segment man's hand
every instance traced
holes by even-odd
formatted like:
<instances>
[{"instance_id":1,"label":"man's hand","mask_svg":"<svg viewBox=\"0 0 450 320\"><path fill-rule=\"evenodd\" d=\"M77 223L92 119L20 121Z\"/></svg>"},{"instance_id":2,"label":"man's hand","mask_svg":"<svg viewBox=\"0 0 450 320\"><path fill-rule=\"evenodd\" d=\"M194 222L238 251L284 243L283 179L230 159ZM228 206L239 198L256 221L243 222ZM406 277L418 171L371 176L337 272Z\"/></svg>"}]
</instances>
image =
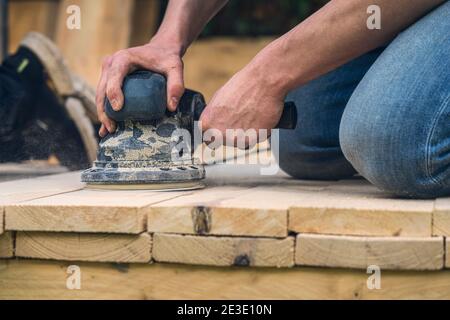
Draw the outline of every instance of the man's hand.
<instances>
[{"instance_id":1,"label":"man's hand","mask_svg":"<svg viewBox=\"0 0 450 320\"><path fill-rule=\"evenodd\" d=\"M216 92L203 113L201 117L203 131L210 129L216 129L221 131L225 138L226 129L243 129L244 131L248 129L267 129L270 135L270 129L275 127L279 120L283 110L285 93L278 86L271 83L269 78L262 72L250 64L235 75L221 88ZM247 141L247 144L253 145L256 141ZM236 144L236 137L233 142Z\"/></svg>"},{"instance_id":2,"label":"man's hand","mask_svg":"<svg viewBox=\"0 0 450 320\"><path fill-rule=\"evenodd\" d=\"M160 73L166 76L167 80L167 98L169 110L175 111L178 103L184 92L183 71L183 64L179 47L173 47L162 41L155 40L143 46L122 50L104 59L101 77L97 89L96 103L98 116L102 125L99 132L100 137L104 137L108 132L112 133L116 130L116 126L115 122L107 117L104 111L105 98L108 98L114 110L118 111L122 108L124 100L122 89L122 84L126 75L138 69L145 69Z\"/></svg>"},{"instance_id":3,"label":"man's hand","mask_svg":"<svg viewBox=\"0 0 450 320\"><path fill-rule=\"evenodd\" d=\"M105 97L109 99L114 110L121 110L124 99L121 88L124 79L127 74L138 69L145 69L164 74L167 79L167 99L169 111L175 111L178 103L184 92L182 56L201 31L206 24L225 4L228 0L171 0L168 4L164 19L158 31L149 44L120 51L104 60L101 77L98 85L96 101L98 116L102 124L99 133L103 138L108 132L115 132L116 124L105 115L104 108Z\"/></svg>"}]
</instances>

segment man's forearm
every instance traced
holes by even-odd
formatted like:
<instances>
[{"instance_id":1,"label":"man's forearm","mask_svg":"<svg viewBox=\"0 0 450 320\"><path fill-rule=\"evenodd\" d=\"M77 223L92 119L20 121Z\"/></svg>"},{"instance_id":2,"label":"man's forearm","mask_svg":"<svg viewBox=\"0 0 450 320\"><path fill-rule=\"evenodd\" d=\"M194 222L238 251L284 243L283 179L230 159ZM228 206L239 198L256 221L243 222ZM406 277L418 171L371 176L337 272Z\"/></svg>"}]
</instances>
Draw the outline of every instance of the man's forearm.
<instances>
[{"instance_id":1,"label":"man's forearm","mask_svg":"<svg viewBox=\"0 0 450 320\"><path fill-rule=\"evenodd\" d=\"M187 48L198 36L204 27L208 22L229 0L170 0L163 21L157 33L154 38L163 38L165 42L169 41L173 44L180 47L181 56L187 49Z\"/></svg>"},{"instance_id":2,"label":"man's forearm","mask_svg":"<svg viewBox=\"0 0 450 320\"><path fill-rule=\"evenodd\" d=\"M276 40L260 52L249 65L257 75L272 87L276 87L284 94L298 86L306 83L365 53L390 41L400 32L435 7L445 1L441 0L333 0L320 10L288 33ZM374 4L381 8L381 30L369 30L367 26L367 8Z\"/></svg>"}]
</instances>

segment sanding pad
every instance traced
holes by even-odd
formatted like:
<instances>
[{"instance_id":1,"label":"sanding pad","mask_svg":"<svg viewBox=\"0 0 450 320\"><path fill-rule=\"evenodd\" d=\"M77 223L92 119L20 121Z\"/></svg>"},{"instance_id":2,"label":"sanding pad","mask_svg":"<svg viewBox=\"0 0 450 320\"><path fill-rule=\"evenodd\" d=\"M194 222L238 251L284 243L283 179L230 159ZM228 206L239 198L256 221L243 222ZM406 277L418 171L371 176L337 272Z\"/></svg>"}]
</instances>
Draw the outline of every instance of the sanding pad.
<instances>
[{"instance_id":1,"label":"sanding pad","mask_svg":"<svg viewBox=\"0 0 450 320\"><path fill-rule=\"evenodd\" d=\"M105 190L140 190L163 191L186 191L200 189L204 188L206 185L198 181L192 181L190 182L173 182L169 183L137 184L107 184L97 183L99 184L90 183L86 184L86 188L90 189Z\"/></svg>"}]
</instances>

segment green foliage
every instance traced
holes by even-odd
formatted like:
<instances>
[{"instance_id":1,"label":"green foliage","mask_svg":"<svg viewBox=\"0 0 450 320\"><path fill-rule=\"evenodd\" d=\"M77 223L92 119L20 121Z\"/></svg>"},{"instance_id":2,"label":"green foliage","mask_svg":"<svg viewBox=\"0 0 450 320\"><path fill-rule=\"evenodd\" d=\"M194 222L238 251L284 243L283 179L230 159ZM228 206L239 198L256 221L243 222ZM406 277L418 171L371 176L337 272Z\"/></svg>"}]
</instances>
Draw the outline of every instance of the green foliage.
<instances>
[{"instance_id":1,"label":"green foliage","mask_svg":"<svg viewBox=\"0 0 450 320\"><path fill-rule=\"evenodd\" d=\"M220 35L248 36L269 35L277 35L285 33L306 18L323 5L327 1L321 0L231 0L227 5L207 26L201 36Z\"/></svg>"},{"instance_id":2,"label":"green foliage","mask_svg":"<svg viewBox=\"0 0 450 320\"><path fill-rule=\"evenodd\" d=\"M202 33L202 37L222 35L241 36L250 36L279 35L288 31L325 4L329 0L230 0L229 2L215 18L210 21Z\"/></svg>"}]
</instances>

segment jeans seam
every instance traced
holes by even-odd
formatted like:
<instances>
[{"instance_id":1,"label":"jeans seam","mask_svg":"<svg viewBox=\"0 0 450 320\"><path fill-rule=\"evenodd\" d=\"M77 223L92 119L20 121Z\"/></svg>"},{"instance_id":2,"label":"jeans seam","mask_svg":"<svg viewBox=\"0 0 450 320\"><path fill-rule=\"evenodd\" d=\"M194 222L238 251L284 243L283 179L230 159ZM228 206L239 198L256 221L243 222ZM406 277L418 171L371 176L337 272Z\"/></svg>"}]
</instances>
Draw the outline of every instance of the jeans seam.
<instances>
[{"instance_id":1,"label":"jeans seam","mask_svg":"<svg viewBox=\"0 0 450 320\"><path fill-rule=\"evenodd\" d=\"M448 104L449 104L450 100L450 96L448 96L444 101L442 105L438 111L434 119L433 118L431 129L426 142L426 174L429 179L435 183L439 185L444 186L443 182L437 179L432 176L431 149L431 141L435 132L437 125L437 123Z\"/></svg>"}]
</instances>

